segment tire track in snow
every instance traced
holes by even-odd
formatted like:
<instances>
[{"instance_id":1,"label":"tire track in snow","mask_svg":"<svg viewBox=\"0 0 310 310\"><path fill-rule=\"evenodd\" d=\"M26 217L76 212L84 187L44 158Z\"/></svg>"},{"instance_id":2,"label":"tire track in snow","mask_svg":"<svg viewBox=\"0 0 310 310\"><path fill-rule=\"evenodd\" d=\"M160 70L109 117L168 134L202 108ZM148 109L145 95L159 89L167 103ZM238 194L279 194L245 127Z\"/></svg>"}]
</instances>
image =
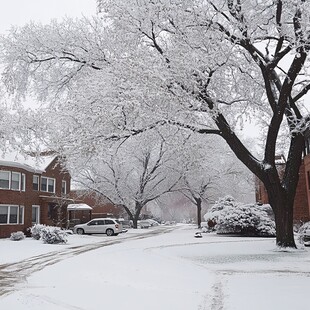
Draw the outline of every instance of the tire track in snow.
<instances>
[{"instance_id":1,"label":"tire track in snow","mask_svg":"<svg viewBox=\"0 0 310 310\"><path fill-rule=\"evenodd\" d=\"M29 258L19 262L0 265L0 296L8 294L14 290L15 285L26 280L26 278L32 274L66 259L94 250L104 247L122 243L131 240L137 240L147 238L164 233L168 233L176 229L178 227L160 227L140 235L128 236L121 239L107 240L94 243L70 247L64 250L51 252Z\"/></svg>"}]
</instances>

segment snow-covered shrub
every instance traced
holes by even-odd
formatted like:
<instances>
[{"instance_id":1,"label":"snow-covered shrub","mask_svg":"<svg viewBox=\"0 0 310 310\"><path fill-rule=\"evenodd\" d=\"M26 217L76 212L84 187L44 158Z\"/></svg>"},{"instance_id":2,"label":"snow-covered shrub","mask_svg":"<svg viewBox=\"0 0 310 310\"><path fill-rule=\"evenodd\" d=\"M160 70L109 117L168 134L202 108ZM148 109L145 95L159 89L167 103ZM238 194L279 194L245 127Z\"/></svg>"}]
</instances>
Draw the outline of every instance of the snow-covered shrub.
<instances>
[{"instance_id":1,"label":"snow-covered shrub","mask_svg":"<svg viewBox=\"0 0 310 310\"><path fill-rule=\"evenodd\" d=\"M232 196L227 195L223 198L220 198L210 209L204 216L205 221L208 225L203 227L209 231L215 231L216 229L216 225L218 221L218 217L220 216L222 211L232 207L235 207L237 204Z\"/></svg>"},{"instance_id":2,"label":"snow-covered shrub","mask_svg":"<svg viewBox=\"0 0 310 310\"><path fill-rule=\"evenodd\" d=\"M19 231L11 233L10 238L10 240L17 241L19 241L25 239L25 236L23 232L22 231Z\"/></svg>"},{"instance_id":3,"label":"snow-covered shrub","mask_svg":"<svg viewBox=\"0 0 310 310\"><path fill-rule=\"evenodd\" d=\"M266 212L270 218L274 220L275 218L274 213L271 206L268 204L263 204L259 205L254 205L261 210Z\"/></svg>"},{"instance_id":4,"label":"snow-covered shrub","mask_svg":"<svg viewBox=\"0 0 310 310\"><path fill-rule=\"evenodd\" d=\"M44 243L51 244L67 243L67 235L66 231L62 230L58 227L46 226L41 231L41 239L42 239Z\"/></svg>"},{"instance_id":5,"label":"snow-covered shrub","mask_svg":"<svg viewBox=\"0 0 310 310\"><path fill-rule=\"evenodd\" d=\"M266 210L270 211L268 205L260 206L253 204L243 205L236 202L232 197L227 196L223 199L220 199L210 210L204 217L208 223L210 231L213 227L218 234L239 234L247 236L275 236L275 223L268 214Z\"/></svg>"},{"instance_id":6,"label":"snow-covered shrub","mask_svg":"<svg viewBox=\"0 0 310 310\"><path fill-rule=\"evenodd\" d=\"M299 231L298 229L298 234L303 234L306 230L310 230L310 221L308 222L307 222L300 226Z\"/></svg>"},{"instance_id":7,"label":"snow-covered shrub","mask_svg":"<svg viewBox=\"0 0 310 310\"><path fill-rule=\"evenodd\" d=\"M33 225L30 229L31 235L33 239L39 240L41 237L41 233L42 229L46 228L47 226L43 224L37 224Z\"/></svg>"},{"instance_id":8,"label":"snow-covered shrub","mask_svg":"<svg viewBox=\"0 0 310 310\"><path fill-rule=\"evenodd\" d=\"M299 242L303 244L304 240L304 236L306 232L306 231L310 231L310 221L308 222L307 222L300 226L299 230L298 228Z\"/></svg>"}]
</instances>

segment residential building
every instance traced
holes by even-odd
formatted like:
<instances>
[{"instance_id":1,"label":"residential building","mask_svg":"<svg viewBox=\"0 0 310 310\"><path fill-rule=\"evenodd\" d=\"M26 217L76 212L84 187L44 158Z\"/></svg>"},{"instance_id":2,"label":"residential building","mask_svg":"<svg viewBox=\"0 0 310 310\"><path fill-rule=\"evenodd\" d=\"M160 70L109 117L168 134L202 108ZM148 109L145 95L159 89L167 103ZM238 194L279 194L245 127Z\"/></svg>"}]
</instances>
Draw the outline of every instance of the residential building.
<instances>
[{"instance_id":1,"label":"residential building","mask_svg":"<svg viewBox=\"0 0 310 310\"><path fill-rule=\"evenodd\" d=\"M0 238L9 237L12 232L21 231L27 234L27 229L34 224L39 223L64 227L67 225L67 204L73 201L69 198L71 177L61 166L56 156L52 154L43 154L38 158L29 156L25 157L16 153L6 153L0 156Z\"/></svg>"}]
</instances>

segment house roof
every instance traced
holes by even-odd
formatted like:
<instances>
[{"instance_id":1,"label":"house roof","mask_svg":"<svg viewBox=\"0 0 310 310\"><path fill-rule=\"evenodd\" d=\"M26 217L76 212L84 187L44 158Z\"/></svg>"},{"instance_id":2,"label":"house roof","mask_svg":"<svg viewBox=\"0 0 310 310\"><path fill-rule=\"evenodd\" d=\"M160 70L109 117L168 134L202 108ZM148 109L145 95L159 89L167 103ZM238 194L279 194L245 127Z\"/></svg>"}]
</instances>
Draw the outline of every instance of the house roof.
<instances>
[{"instance_id":1,"label":"house roof","mask_svg":"<svg viewBox=\"0 0 310 310\"><path fill-rule=\"evenodd\" d=\"M56 157L55 155L36 156L32 156L23 154L16 151L8 152L10 151L4 152L0 152L0 165L2 166L13 167L24 169L31 172L37 173L41 173L45 172L46 169Z\"/></svg>"},{"instance_id":2,"label":"house roof","mask_svg":"<svg viewBox=\"0 0 310 310\"><path fill-rule=\"evenodd\" d=\"M73 210L92 210L93 208L88 205L84 203L79 203L81 204L69 204L67 208L68 211Z\"/></svg>"}]
</instances>

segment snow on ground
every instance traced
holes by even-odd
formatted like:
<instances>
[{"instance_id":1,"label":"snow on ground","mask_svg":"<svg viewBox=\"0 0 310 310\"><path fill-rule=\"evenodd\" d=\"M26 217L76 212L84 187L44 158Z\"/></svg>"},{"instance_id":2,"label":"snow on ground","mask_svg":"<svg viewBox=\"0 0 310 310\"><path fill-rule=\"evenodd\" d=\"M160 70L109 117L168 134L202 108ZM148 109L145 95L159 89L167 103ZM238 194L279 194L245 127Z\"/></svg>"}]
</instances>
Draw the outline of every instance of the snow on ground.
<instances>
[{"instance_id":1,"label":"snow on ground","mask_svg":"<svg viewBox=\"0 0 310 310\"><path fill-rule=\"evenodd\" d=\"M17 262L31 257L40 255L51 252L55 252L59 251L73 247L78 246L99 242L103 240L114 240L104 235L99 234L91 235L82 235L68 234L68 242L65 244L44 244L40 241L35 240L31 238L27 238L21 241L12 241L9 239L0 239L0 250L1 254L0 259L0 265L13 262ZM131 229L128 233L119 235L117 238L125 239L131 237L135 235L145 234L149 232L148 230L135 230Z\"/></svg>"},{"instance_id":2,"label":"snow on ground","mask_svg":"<svg viewBox=\"0 0 310 310\"><path fill-rule=\"evenodd\" d=\"M179 310L246 310L308 308L308 292L310 285L310 249L306 248L298 251L286 252L275 250L275 239L226 237L203 233L203 238L194 238L195 227L186 225L176 227L173 231L139 239L131 239L141 233L147 235L152 229L132 231L112 238L121 242L67 258L34 273L25 280L16 284L16 290L12 293L0 297L0 309L30 310L55 310L74 309L87 310L98 309ZM104 235L96 236L81 236L71 235L68 245L46 245L30 239L16 242L0 239L1 260L0 264L12 262L43 253L63 251L73 246L112 240Z\"/></svg>"}]
</instances>

